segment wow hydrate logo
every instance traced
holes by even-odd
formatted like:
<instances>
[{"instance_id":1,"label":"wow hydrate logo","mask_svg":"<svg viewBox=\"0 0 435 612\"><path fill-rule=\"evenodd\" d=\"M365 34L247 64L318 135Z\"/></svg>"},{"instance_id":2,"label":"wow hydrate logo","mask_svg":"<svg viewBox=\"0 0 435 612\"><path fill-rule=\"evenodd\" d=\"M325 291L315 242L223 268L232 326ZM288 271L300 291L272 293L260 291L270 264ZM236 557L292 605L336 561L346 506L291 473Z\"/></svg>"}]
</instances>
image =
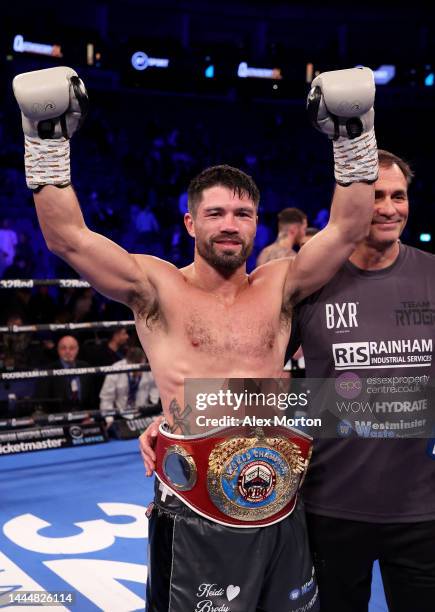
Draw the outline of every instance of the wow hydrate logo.
<instances>
[{"instance_id":1,"label":"wow hydrate logo","mask_svg":"<svg viewBox=\"0 0 435 612\"><path fill-rule=\"evenodd\" d=\"M363 369L430 366L432 361L433 345L433 339L424 339L402 340L370 341L347 343L336 343L332 345L333 356L336 370L344 370L349 368Z\"/></svg>"}]
</instances>

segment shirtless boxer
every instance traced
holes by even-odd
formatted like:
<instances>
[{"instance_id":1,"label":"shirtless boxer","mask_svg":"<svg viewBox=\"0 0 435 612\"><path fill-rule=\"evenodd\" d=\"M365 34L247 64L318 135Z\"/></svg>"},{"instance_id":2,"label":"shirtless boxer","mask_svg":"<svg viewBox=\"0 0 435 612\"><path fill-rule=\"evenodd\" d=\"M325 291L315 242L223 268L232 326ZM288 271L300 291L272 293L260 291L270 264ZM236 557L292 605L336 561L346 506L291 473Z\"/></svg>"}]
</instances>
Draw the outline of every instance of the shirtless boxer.
<instances>
[{"instance_id":1,"label":"shirtless boxer","mask_svg":"<svg viewBox=\"0 0 435 612\"><path fill-rule=\"evenodd\" d=\"M293 247L302 245L307 227L307 217L305 213L297 208L290 207L281 210L278 216L278 234L276 240L271 244L265 247L259 254L256 261L257 266L262 265L274 259L278 259L286 257L294 257L297 253Z\"/></svg>"},{"instance_id":2,"label":"shirtless boxer","mask_svg":"<svg viewBox=\"0 0 435 612\"><path fill-rule=\"evenodd\" d=\"M131 254L86 226L70 180L69 159L69 139L81 123L87 104L85 87L72 69L60 67L20 75L14 79L14 92L22 112L27 185L33 190L39 222L49 250L61 257L102 294L128 305L134 312L138 335L146 352L159 389L168 429L160 431L161 444L189 450L183 469L192 464L192 449L204 441L178 435L185 431L182 416L185 378L279 378L290 331L290 318L293 305L325 284L336 272L368 231L374 200L373 184L378 174L377 152L373 126L374 81L370 69L355 69L325 73L314 79L307 106L315 126L334 139L335 176L337 181L329 224L293 260L275 260L247 275L245 263L255 239L259 193L252 179L237 169L222 165L205 170L189 185L189 211L184 218L187 231L195 240L194 263L180 270L160 258ZM158 486L150 523L150 569L147 590L147 610L180 612L206 610L238 612L318 609L317 594L306 538L304 518L301 507L257 521L257 508L246 513L245 524L215 507L216 521L208 499L203 501L206 511L183 502L160 461L156 467L166 486ZM301 449L307 441L293 436L291 444L279 436L278 443ZM205 474L198 470L196 487L204 486ZM196 493L192 482L188 493ZM248 567L239 560L249 561Z\"/></svg>"}]
</instances>

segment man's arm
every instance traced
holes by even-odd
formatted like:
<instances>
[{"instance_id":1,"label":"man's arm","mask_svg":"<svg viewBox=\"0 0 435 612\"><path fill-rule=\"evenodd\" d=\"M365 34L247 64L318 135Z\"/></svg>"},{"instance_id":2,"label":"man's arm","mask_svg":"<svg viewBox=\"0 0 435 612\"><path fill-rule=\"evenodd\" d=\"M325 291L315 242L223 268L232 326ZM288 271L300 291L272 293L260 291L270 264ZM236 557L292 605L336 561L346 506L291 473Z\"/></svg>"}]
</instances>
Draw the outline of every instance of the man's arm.
<instances>
[{"instance_id":1,"label":"man's arm","mask_svg":"<svg viewBox=\"0 0 435 612\"><path fill-rule=\"evenodd\" d=\"M102 414L104 414L108 411L112 411L115 407L116 385L117 375L113 374L108 374L105 378L104 382L99 395L100 401L100 405L99 407Z\"/></svg>"},{"instance_id":2,"label":"man's arm","mask_svg":"<svg viewBox=\"0 0 435 612\"><path fill-rule=\"evenodd\" d=\"M314 79L308 99L308 111L315 127L333 139L334 151L334 172L337 185L334 194L329 222L325 229L312 238L300 251L294 260L290 263L284 289L284 303L296 303L328 282L348 258L358 243L368 234L374 207L374 184L378 174L378 157L374 127L374 113L373 106L375 91L373 72L366 68L335 71L323 73Z\"/></svg>"},{"instance_id":3,"label":"man's arm","mask_svg":"<svg viewBox=\"0 0 435 612\"><path fill-rule=\"evenodd\" d=\"M367 236L372 218L374 201L374 185L362 183L355 183L346 187L336 184L331 210L330 219L326 227L305 244L294 259L290 262L285 289L285 299L294 303L298 302L320 288L330 280L349 257L359 242Z\"/></svg>"},{"instance_id":4,"label":"man's arm","mask_svg":"<svg viewBox=\"0 0 435 612\"><path fill-rule=\"evenodd\" d=\"M153 421L141 435L139 438L139 442L140 450L146 471L146 476L152 476L155 469L156 456L154 448L156 444L159 427L164 420L164 416L156 416Z\"/></svg>"},{"instance_id":5,"label":"man's arm","mask_svg":"<svg viewBox=\"0 0 435 612\"><path fill-rule=\"evenodd\" d=\"M62 189L49 185L33 195L39 221L48 249L63 259L98 291L110 298L131 305L138 297L145 301L151 301L155 292L152 281L153 269L155 265L151 257L147 260L146 273L135 255L130 254L121 247L105 237L90 230L86 225L75 193L71 185Z\"/></svg>"},{"instance_id":6,"label":"man's arm","mask_svg":"<svg viewBox=\"0 0 435 612\"><path fill-rule=\"evenodd\" d=\"M87 112L88 99L86 88L73 69L65 67L57 67L22 74L15 77L13 84L14 92L22 113L22 122L25 139L25 165L27 186L33 190L39 222L48 247L54 253L62 258L103 294L131 306L138 301L142 310L146 311L147 304L154 300L153 269L160 267L152 258L136 257L104 237L90 230L85 224L77 198L71 186L70 169L70 138L81 125Z\"/></svg>"}]
</instances>

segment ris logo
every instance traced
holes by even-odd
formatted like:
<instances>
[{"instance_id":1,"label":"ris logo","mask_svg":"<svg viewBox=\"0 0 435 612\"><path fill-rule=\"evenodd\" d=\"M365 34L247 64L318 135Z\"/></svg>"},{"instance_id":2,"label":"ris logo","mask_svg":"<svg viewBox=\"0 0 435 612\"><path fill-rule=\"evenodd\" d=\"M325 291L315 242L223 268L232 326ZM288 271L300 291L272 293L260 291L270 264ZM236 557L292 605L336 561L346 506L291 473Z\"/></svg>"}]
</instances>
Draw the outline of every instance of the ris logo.
<instances>
[{"instance_id":1,"label":"ris logo","mask_svg":"<svg viewBox=\"0 0 435 612\"><path fill-rule=\"evenodd\" d=\"M361 367L371 365L370 357L369 342L357 342L355 343L340 343L332 345L335 365L336 369L345 369L351 367Z\"/></svg>"},{"instance_id":2,"label":"ris logo","mask_svg":"<svg viewBox=\"0 0 435 612\"><path fill-rule=\"evenodd\" d=\"M358 327L358 323L356 318L357 312L357 303L353 302L349 302L340 304L339 303L329 304L330 303L325 304L326 324L328 329L334 329Z\"/></svg>"}]
</instances>

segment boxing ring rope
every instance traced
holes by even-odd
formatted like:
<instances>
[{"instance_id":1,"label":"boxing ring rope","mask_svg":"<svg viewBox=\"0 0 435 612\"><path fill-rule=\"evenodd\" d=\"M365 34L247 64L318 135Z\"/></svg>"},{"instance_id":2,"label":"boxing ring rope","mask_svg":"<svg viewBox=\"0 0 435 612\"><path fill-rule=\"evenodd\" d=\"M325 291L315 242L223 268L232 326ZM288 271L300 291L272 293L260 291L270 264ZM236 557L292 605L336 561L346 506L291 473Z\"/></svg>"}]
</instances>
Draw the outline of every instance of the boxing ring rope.
<instances>
[{"instance_id":1,"label":"boxing ring rope","mask_svg":"<svg viewBox=\"0 0 435 612\"><path fill-rule=\"evenodd\" d=\"M105 410L104 416L99 409L83 410L71 410L67 412L50 414L41 414L23 417L7 418L0 418L0 430L8 430L12 428L17 428L39 427L56 423L68 423L91 419L98 421L103 421L108 417L129 419L145 417L151 421L151 415L155 413L156 405L150 405L135 409L131 411ZM44 368L28 370L0 372L0 381L14 381L55 377L69 377L85 375L112 374L151 370L149 364L137 364L133 364L82 367L54 369ZM75 323L60 323L0 326L0 333L9 334L30 333L44 331L75 331L109 329L119 327L134 327L134 320L117 320L113 321L102 321ZM8 279L0 281L0 289L30 289L41 286L49 286L62 288L88 288L92 285L81 279ZM29 403L29 398L21 400L13 397L12 404Z\"/></svg>"},{"instance_id":2,"label":"boxing ring rope","mask_svg":"<svg viewBox=\"0 0 435 612\"><path fill-rule=\"evenodd\" d=\"M97 374L110 374L134 371L150 371L149 364L127 364L122 366L102 366L61 369L39 369L0 373L0 380L12 380L35 379L49 377L58 377ZM0 333L20 333L44 331L59 331L64 330L75 331L105 329L120 327L134 327L135 320L120 320L116 321L108 321L73 323L38 324L22 325L0 326ZM40 286L56 286L60 288L87 288L92 287L88 282L80 279L9 279L0 281L0 289L34 288Z\"/></svg>"},{"instance_id":3,"label":"boxing ring rope","mask_svg":"<svg viewBox=\"0 0 435 612\"><path fill-rule=\"evenodd\" d=\"M0 280L0 289L9 289L32 288L40 286L53 286L63 288L90 288L91 286L87 281L80 279L9 279L5 280Z\"/></svg>"},{"instance_id":4,"label":"boxing ring rope","mask_svg":"<svg viewBox=\"0 0 435 612\"><path fill-rule=\"evenodd\" d=\"M135 418L150 418L150 423L157 412L156 406L151 404L128 411L122 411L115 409L105 411L104 414L98 409L81 410L72 410L68 412L46 414L42 413L37 415L17 417L0 418L0 430L7 430L13 428L52 425L58 423L71 423L83 421L85 419L92 418L98 421L104 421L108 417L117 417L127 420Z\"/></svg>"},{"instance_id":5,"label":"boxing ring rope","mask_svg":"<svg viewBox=\"0 0 435 612\"><path fill-rule=\"evenodd\" d=\"M15 380L36 379L50 377L62 377L99 374L108 374L123 373L133 371L151 371L149 364L128 364L117 366L101 366L73 368L51 369L40 369L6 372L0 373L0 380L6 380L8 381Z\"/></svg>"},{"instance_id":6,"label":"boxing ring rope","mask_svg":"<svg viewBox=\"0 0 435 612\"><path fill-rule=\"evenodd\" d=\"M136 321L132 320L122 320L118 321L109 321L91 322L73 323L51 324L40 324L22 325L0 326L0 333L20 333L27 332L50 331L72 330L75 331L87 330L108 329L116 327L134 327Z\"/></svg>"}]
</instances>

